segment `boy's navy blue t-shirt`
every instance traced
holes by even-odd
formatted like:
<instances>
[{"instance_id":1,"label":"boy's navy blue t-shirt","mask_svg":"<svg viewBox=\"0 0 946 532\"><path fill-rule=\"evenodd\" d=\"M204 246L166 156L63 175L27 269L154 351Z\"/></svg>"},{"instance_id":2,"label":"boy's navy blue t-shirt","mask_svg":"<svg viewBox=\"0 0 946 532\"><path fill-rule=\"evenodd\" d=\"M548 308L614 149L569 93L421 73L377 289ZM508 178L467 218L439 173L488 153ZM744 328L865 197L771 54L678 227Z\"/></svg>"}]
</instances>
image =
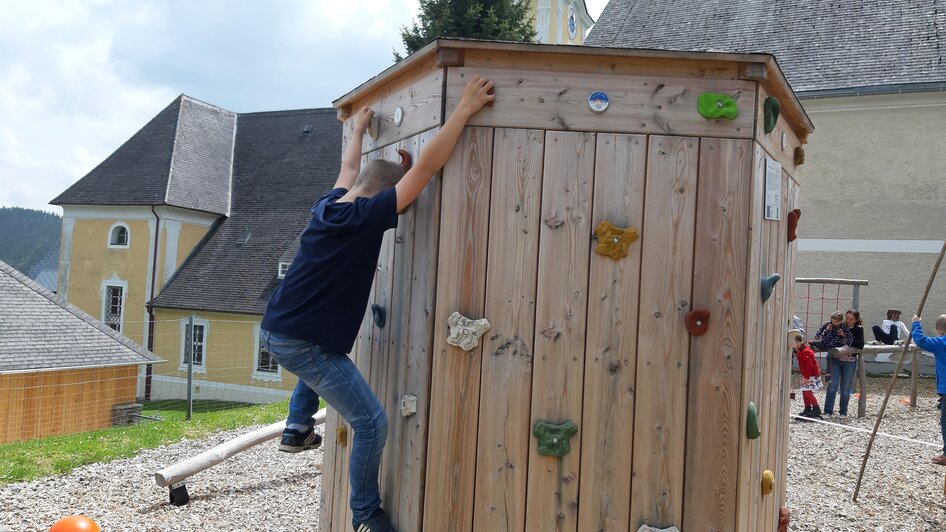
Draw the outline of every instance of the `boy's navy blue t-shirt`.
<instances>
[{"instance_id":1,"label":"boy's navy blue t-shirt","mask_svg":"<svg viewBox=\"0 0 946 532\"><path fill-rule=\"evenodd\" d=\"M262 329L311 342L330 352L350 353L364 316L379 256L383 232L397 226L397 199L394 187L369 198L358 198L352 203L337 203L348 190L338 187L318 200L311 210L313 216L301 238L299 249L284 278L271 297L261 323Z\"/></svg>"}]
</instances>

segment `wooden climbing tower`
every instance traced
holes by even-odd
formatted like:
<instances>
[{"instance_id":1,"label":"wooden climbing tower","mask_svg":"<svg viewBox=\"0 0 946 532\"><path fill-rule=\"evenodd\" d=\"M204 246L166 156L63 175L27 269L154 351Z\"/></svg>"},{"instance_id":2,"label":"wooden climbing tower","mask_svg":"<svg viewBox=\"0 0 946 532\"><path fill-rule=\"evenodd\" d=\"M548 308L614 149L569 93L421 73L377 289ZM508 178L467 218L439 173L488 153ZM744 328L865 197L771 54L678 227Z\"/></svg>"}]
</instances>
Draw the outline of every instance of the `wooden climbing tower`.
<instances>
[{"instance_id":1,"label":"wooden climbing tower","mask_svg":"<svg viewBox=\"0 0 946 532\"><path fill-rule=\"evenodd\" d=\"M369 104L380 120L363 145L364 157L396 160L399 148L417 155L456 106L468 76L479 73L496 82L496 103L475 115L442 173L385 237L371 299L387 316L382 328L368 311L352 355L385 405L391 425L380 476L384 505L402 531L636 531L641 524L692 531L774 531L785 492L790 360L785 341L791 313L798 198L803 146L813 127L771 55L694 53L438 40L334 102L349 139L352 113ZM320 520L323 531L349 530L348 459L352 434L342 418L330 411L327 422ZM469 351L451 344L476 339L483 318L491 327Z\"/></svg>"}]
</instances>

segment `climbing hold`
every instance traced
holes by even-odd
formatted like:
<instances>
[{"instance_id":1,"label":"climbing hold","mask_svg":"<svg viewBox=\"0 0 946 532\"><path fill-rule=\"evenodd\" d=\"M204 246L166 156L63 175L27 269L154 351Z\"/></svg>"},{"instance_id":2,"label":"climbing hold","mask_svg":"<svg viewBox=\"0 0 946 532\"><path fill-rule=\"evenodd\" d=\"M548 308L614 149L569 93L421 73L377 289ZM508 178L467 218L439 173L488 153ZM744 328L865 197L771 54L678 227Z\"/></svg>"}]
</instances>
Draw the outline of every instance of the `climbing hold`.
<instances>
[{"instance_id":1,"label":"climbing hold","mask_svg":"<svg viewBox=\"0 0 946 532\"><path fill-rule=\"evenodd\" d=\"M726 94L704 92L699 95L697 101L699 114L705 118L710 119L715 119L722 118L732 120L736 118L739 112L738 105L732 97Z\"/></svg>"},{"instance_id":2,"label":"climbing hold","mask_svg":"<svg viewBox=\"0 0 946 532\"><path fill-rule=\"evenodd\" d=\"M710 315L710 311L706 309L695 309L686 314L685 322L687 329L692 336L703 336L708 330Z\"/></svg>"},{"instance_id":3,"label":"climbing hold","mask_svg":"<svg viewBox=\"0 0 946 532\"><path fill-rule=\"evenodd\" d=\"M794 164L799 167L805 163L805 154L804 150L801 146L797 146L794 150Z\"/></svg>"},{"instance_id":4,"label":"climbing hold","mask_svg":"<svg viewBox=\"0 0 946 532\"><path fill-rule=\"evenodd\" d=\"M403 107L397 107L394 112L393 117L393 122L395 126L400 126L403 121Z\"/></svg>"},{"instance_id":5,"label":"climbing hold","mask_svg":"<svg viewBox=\"0 0 946 532\"><path fill-rule=\"evenodd\" d=\"M680 532L679 528L672 526L668 528L658 528L643 524L636 532Z\"/></svg>"},{"instance_id":6,"label":"climbing hold","mask_svg":"<svg viewBox=\"0 0 946 532\"><path fill-rule=\"evenodd\" d=\"M797 229L798 223L800 219L801 214L801 210L797 208L788 213L787 218L788 225L787 228L787 238L788 242L794 242L797 238Z\"/></svg>"},{"instance_id":7,"label":"climbing hold","mask_svg":"<svg viewBox=\"0 0 946 532\"><path fill-rule=\"evenodd\" d=\"M764 470L762 477L761 489L763 495L768 495L772 493L774 489L775 479L773 472L769 470Z\"/></svg>"},{"instance_id":8,"label":"climbing hold","mask_svg":"<svg viewBox=\"0 0 946 532\"><path fill-rule=\"evenodd\" d=\"M400 164L405 173L411 169L412 165L412 157L410 153L403 149L399 149L397 153L400 157Z\"/></svg>"},{"instance_id":9,"label":"climbing hold","mask_svg":"<svg viewBox=\"0 0 946 532\"><path fill-rule=\"evenodd\" d=\"M369 122L366 132L371 139L376 140L378 139L379 129L380 124L378 116L373 116Z\"/></svg>"},{"instance_id":10,"label":"climbing hold","mask_svg":"<svg viewBox=\"0 0 946 532\"><path fill-rule=\"evenodd\" d=\"M408 417L416 413L417 409L417 397L412 395L404 395L401 400L400 408L403 417Z\"/></svg>"},{"instance_id":11,"label":"climbing hold","mask_svg":"<svg viewBox=\"0 0 946 532\"><path fill-rule=\"evenodd\" d=\"M337 443L343 446L347 445L347 428L344 424L336 427L336 439Z\"/></svg>"},{"instance_id":12,"label":"climbing hold","mask_svg":"<svg viewBox=\"0 0 946 532\"><path fill-rule=\"evenodd\" d=\"M788 528L790 521L790 511L785 506L781 506L779 510L778 527L776 532L788 532Z\"/></svg>"},{"instance_id":13,"label":"climbing hold","mask_svg":"<svg viewBox=\"0 0 946 532\"><path fill-rule=\"evenodd\" d=\"M780 103L777 98L770 96L765 99L764 104L764 131L767 135L775 129L780 112Z\"/></svg>"},{"instance_id":14,"label":"climbing hold","mask_svg":"<svg viewBox=\"0 0 946 532\"><path fill-rule=\"evenodd\" d=\"M749 439L752 440L759 438L761 434L760 426L758 418L758 410L756 404L750 401L748 407L746 432Z\"/></svg>"},{"instance_id":15,"label":"climbing hold","mask_svg":"<svg viewBox=\"0 0 946 532\"><path fill-rule=\"evenodd\" d=\"M384 308L377 304L371 304L371 310L374 322L377 327L382 328L385 326L386 320L386 314Z\"/></svg>"},{"instance_id":16,"label":"climbing hold","mask_svg":"<svg viewBox=\"0 0 946 532\"><path fill-rule=\"evenodd\" d=\"M635 227L623 228L615 226L607 221L601 221L595 229L595 236L597 237L598 243L595 251L599 254L608 256L615 260L622 258L627 255L630 244L639 239L639 233Z\"/></svg>"},{"instance_id":17,"label":"climbing hold","mask_svg":"<svg viewBox=\"0 0 946 532\"><path fill-rule=\"evenodd\" d=\"M538 439L538 454L545 456L553 456L561 458L570 451L569 439L576 433L578 429L575 423L570 420L558 423L553 423L540 420L536 422L533 428L533 435Z\"/></svg>"},{"instance_id":18,"label":"climbing hold","mask_svg":"<svg viewBox=\"0 0 946 532\"><path fill-rule=\"evenodd\" d=\"M762 302L766 302L771 296L773 292L775 284L779 281L781 277L779 273L775 273L771 275L766 277L761 280L761 296Z\"/></svg>"},{"instance_id":19,"label":"climbing hold","mask_svg":"<svg viewBox=\"0 0 946 532\"><path fill-rule=\"evenodd\" d=\"M465 317L457 312L453 312L448 318L448 324L450 328L450 334L447 339L448 344L459 347L466 351L470 351L478 346L480 337L491 328L488 320L484 318L475 320Z\"/></svg>"}]
</instances>

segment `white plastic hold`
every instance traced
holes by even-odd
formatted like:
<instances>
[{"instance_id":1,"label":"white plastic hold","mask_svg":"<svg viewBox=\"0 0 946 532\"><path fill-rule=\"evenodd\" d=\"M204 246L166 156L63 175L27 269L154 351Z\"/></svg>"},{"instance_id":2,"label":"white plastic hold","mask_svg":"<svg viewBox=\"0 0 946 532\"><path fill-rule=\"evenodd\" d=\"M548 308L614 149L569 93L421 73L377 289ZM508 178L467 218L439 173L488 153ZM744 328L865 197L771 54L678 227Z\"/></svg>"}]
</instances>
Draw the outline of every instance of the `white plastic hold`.
<instances>
[{"instance_id":1,"label":"white plastic hold","mask_svg":"<svg viewBox=\"0 0 946 532\"><path fill-rule=\"evenodd\" d=\"M681 532L676 526L672 526L668 528L664 528L660 529L644 524L639 528L637 532Z\"/></svg>"},{"instance_id":2,"label":"white plastic hold","mask_svg":"<svg viewBox=\"0 0 946 532\"><path fill-rule=\"evenodd\" d=\"M403 417L408 417L416 413L417 409L417 397L412 395L404 395L401 400L401 406L400 404L401 412Z\"/></svg>"},{"instance_id":3,"label":"white plastic hold","mask_svg":"<svg viewBox=\"0 0 946 532\"><path fill-rule=\"evenodd\" d=\"M453 312L448 318L448 324L450 328L450 334L447 339L447 343L460 348L466 351L470 351L479 345L479 340L482 335L491 328L487 318L478 319L474 320L463 316L457 312Z\"/></svg>"}]
</instances>

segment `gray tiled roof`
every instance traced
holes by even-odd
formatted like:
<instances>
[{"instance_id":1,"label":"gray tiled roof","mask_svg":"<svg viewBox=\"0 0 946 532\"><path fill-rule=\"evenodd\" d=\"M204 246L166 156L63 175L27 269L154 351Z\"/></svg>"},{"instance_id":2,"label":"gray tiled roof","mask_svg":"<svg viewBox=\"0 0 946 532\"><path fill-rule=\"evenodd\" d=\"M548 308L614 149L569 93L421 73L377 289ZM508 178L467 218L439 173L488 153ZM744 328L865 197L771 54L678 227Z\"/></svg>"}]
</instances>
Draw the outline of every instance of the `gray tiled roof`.
<instances>
[{"instance_id":1,"label":"gray tiled roof","mask_svg":"<svg viewBox=\"0 0 946 532\"><path fill-rule=\"evenodd\" d=\"M316 199L332 187L340 169L341 127L334 109L310 109L296 111L238 114L234 161L231 215L213 228L153 301L155 307L254 314L262 314L269 297L277 285L277 263L289 250L294 253L300 234L311 216L309 210ZM311 125L311 133L302 132L307 125ZM248 236L246 244L237 243Z\"/></svg>"},{"instance_id":2,"label":"gray tiled roof","mask_svg":"<svg viewBox=\"0 0 946 532\"><path fill-rule=\"evenodd\" d=\"M0 260L0 373L14 371L141 364L162 361L148 351L49 291Z\"/></svg>"},{"instance_id":3,"label":"gray tiled roof","mask_svg":"<svg viewBox=\"0 0 946 532\"><path fill-rule=\"evenodd\" d=\"M227 215L229 205L235 114L186 96L181 95L93 170L49 203L59 205L168 205Z\"/></svg>"},{"instance_id":4,"label":"gray tiled roof","mask_svg":"<svg viewBox=\"0 0 946 532\"><path fill-rule=\"evenodd\" d=\"M57 240L57 245L44 257L38 262L27 272L27 276L34 280L43 287L52 292L57 291L59 261L60 247Z\"/></svg>"},{"instance_id":5,"label":"gray tiled roof","mask_svg":"<svg viewBox=\"0 0 946 532\"><path fill-rule=\"evenodd\" d=\"M741 0L610 0L584 44L595 46L696 51L767 52L775 55L793 88L798 92L859 87L946 82L946 0L789 0L775 1Z\"/></svg>"}]
</instances>

